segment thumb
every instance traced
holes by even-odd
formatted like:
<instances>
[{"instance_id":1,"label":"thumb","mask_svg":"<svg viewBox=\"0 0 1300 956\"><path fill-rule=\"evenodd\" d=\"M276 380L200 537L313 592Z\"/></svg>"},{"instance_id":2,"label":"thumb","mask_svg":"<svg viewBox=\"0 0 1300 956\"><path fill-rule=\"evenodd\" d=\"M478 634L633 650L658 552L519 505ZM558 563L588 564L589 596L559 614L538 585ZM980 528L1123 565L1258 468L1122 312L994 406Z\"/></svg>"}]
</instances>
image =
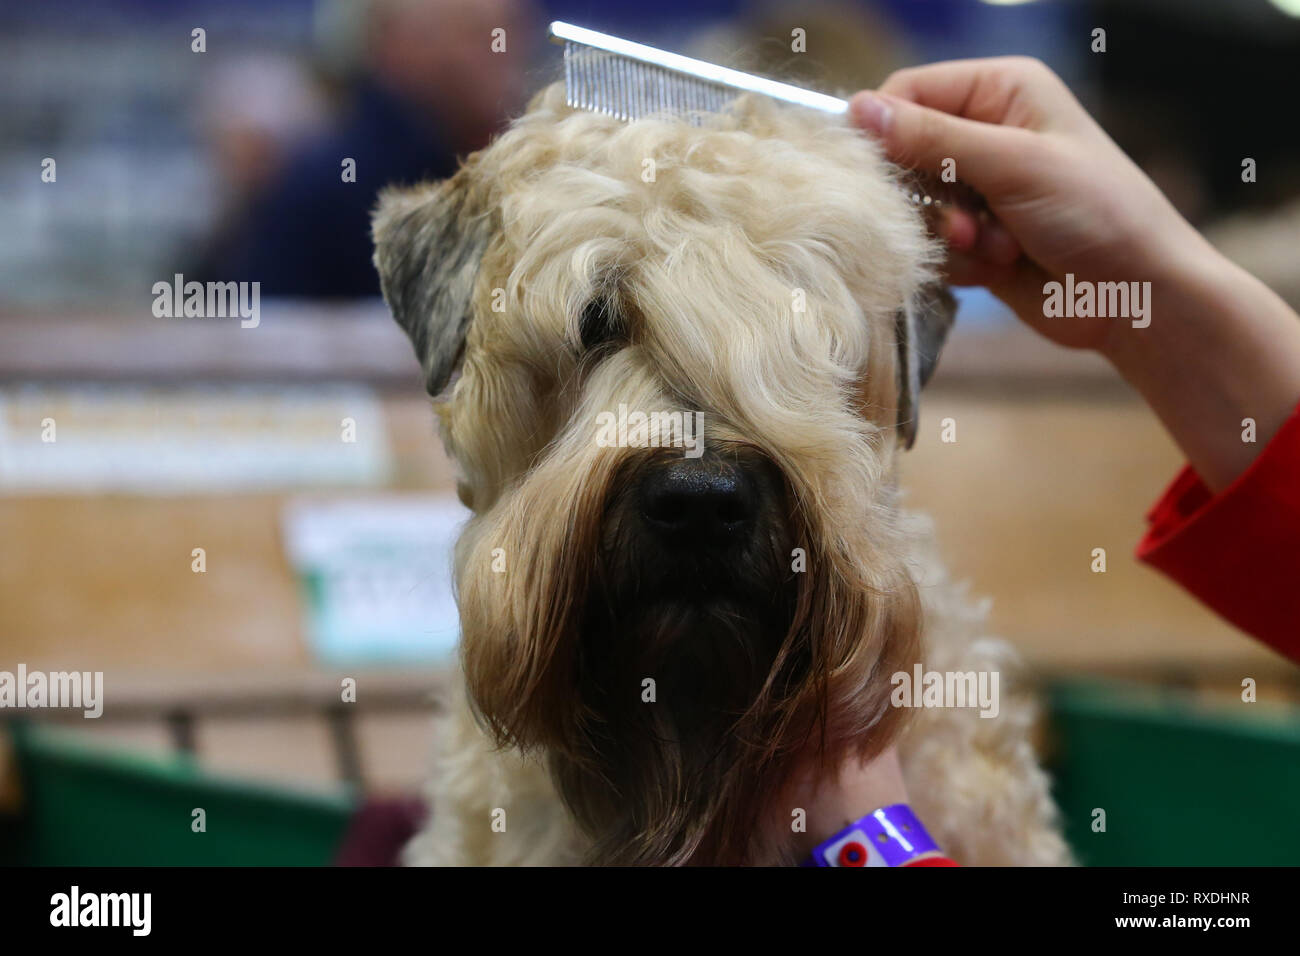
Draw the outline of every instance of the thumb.
<instances>
[{"instance_id":1,"label":"thumb","mask_svg":"<svg viewBox=\"0 0 1300 956\"><path fill-rule=\"evenodd\" d=\"M993 186L1005 176L1021 145L1015 142L1017 130L954 116L891 96L863 90L850 99L849 116L854 123L880 141L890 159L897 163L936 177L943 171L945 160L955 160L957 178L992 198Z\"/></svg>"}]
</instances>

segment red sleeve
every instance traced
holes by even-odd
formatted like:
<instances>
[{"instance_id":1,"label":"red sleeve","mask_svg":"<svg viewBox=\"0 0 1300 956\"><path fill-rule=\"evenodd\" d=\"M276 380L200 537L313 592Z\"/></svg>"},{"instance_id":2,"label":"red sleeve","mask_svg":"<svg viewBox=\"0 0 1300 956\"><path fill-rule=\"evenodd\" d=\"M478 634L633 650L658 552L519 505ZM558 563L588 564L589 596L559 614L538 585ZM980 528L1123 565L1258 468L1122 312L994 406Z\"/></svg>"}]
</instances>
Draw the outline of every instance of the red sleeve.
<instances>
[{"instance_id":1,"label":"red sleeve","mask_svg":"<svg viewBox=\"0 0 1300 956\"><path fill-rule=\"evenodd\" d=\"M929 857L910 862L904 864L904 867L958 867L959 864L948 858L940 856L936 857Z\"/></svg>"},{"instance_id":2,"label":"red sleeve","mask_svg":"<svg viewBox=\"0 0 1300 956\"><path fill-rule=\"evenodd\" d=\"M1147 516L1149 527L1137 549L1137 557L1167 575L1226 620L1294 660L1300 661L1300 410L1296 409L1247 470L1218 495L1211 493L1191 467L1185 467Z\"/></svg>"}]
</instances>

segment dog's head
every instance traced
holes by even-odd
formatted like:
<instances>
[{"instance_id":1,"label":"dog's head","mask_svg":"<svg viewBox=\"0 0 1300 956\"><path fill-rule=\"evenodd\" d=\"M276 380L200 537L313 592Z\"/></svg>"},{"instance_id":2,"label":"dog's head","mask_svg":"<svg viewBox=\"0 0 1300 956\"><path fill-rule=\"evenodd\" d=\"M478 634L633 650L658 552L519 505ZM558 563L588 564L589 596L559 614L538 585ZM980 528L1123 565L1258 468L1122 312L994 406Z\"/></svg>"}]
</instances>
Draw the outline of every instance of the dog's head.
<instances>
[{"instance_id":1,"label":"dog's head","mask_svg":"<svg viewBox=\"0 0 1300 956\"><path fill-rule=\"evenodd\" d=\"M829 760L880 749L891 739L898 712L888 706L889 675L911 663L920 626L918 603L897 537L893 456L913 435L919 390L951 318L950 299L934 283L935 248L893 171L864 137L818 115L753 99L698 126L666 118L626 123L565 108L561 91L552 87L502 136L446 182L386 193L375 216L376 263L389 306L413 340L440 413L444 440L461 471L461 496L475 514L456 548L463 659L475 708L500 743L543 751L562 795L594 842L593 859L615 862L744 861L781 783L810 752Z\"/></svg>"}]
</instances>

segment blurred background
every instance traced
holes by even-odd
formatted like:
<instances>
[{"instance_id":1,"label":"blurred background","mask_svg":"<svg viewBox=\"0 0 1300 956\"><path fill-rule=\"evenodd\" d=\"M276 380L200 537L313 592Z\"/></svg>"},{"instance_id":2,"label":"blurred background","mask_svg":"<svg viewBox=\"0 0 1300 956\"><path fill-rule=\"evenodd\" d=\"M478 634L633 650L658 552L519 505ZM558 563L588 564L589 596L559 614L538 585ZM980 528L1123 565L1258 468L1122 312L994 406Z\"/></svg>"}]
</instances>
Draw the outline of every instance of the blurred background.
<instances>
[{"instance_id":1,"label":"blurred background","mask_svg":"<svg viewBox=\"0 0 1300 956\"><path fill-rule=\"evenodd\" d=\"M1300 307L1300 135L1290 97L1300 79L1300 0L836 0L825 2L518 0L46 0L0 10L0 632L0 671L103 671L105 708L97 721L72 712L0 710L0 861L62 863L385 863L422 812L418 797L457 631L446 552L462 519L411 349L378 300L366 216L383 184L445 177L555 74L558 52L544 41L545 22L557 18L838 93L875 85L897 67L939 59L1021 53L1044 59L1196 225L1230 256ZM1300 715L1298 673L1131 559L1146 511L1181 465L1180 455L1137 399L1101 362L1038 341L985 294L965 293L957 329L926 401L926 416L960 423L956 445L927 431L905 464L911 504L932 514L952 573L991 600L990 629L1018 645L1047 702L1040 737L1080 860L1093 864L1300 863ZM158 317L158 282L259 281L260 319ZM1240 821L1231 839L1200 840L1207 817ZM1107 573L1092 573L1094 548L1106 549ZM194 808L207 810L208 832L191 827ZM1241 701L1246 678L1256 682L1258 702ZM1094 29L1105 29L1106 52L1092 52ZM1242 182L1244 159L1256 161L1256 182ZM793 30L804 30L806 52L792 52Z\"/></svg>"}]
</instances>

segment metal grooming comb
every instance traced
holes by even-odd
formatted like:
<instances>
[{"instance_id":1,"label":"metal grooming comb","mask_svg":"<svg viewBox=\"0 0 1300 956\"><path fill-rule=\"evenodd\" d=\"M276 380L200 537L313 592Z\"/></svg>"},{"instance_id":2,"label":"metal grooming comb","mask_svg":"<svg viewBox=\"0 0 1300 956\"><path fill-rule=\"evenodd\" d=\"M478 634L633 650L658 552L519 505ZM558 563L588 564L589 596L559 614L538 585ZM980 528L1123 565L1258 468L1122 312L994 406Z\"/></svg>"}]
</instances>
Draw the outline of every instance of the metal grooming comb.
<instances>
[{"instance_id":1,"label":"metal grooming comb","mask_svg":"<svg viewBox=\"0 0 1300 956\"><path fill-rule=\"evenodd\" d=\"M660 112L686 116L697 122L699 114L720 112L741 93L750 92L831 114L845 114L848 105L847 100L713 64L556 20L549 25L549 38L563 45L566 102L570 107L601 113L629 122ZM914 173L915 183L908 190L909 196L928 216L943 205L944 197L974 211L985 206L975 191Z\"/></svg>"},{"instance_id":2,"label":"metal grooming comb","mask_svg":"<svg viewBox=\"0 0 1300 956\"><path fill-rule=\"evenodd\" d=\"M566 102L573 107L607 114L623 120L635 120L659 111L681 114L719 112L741 92L751 92L830 113L845 113L848 101L695 59L555 20L548 27L551 40L564 43Z\"/></svg>"}]
</instances>

